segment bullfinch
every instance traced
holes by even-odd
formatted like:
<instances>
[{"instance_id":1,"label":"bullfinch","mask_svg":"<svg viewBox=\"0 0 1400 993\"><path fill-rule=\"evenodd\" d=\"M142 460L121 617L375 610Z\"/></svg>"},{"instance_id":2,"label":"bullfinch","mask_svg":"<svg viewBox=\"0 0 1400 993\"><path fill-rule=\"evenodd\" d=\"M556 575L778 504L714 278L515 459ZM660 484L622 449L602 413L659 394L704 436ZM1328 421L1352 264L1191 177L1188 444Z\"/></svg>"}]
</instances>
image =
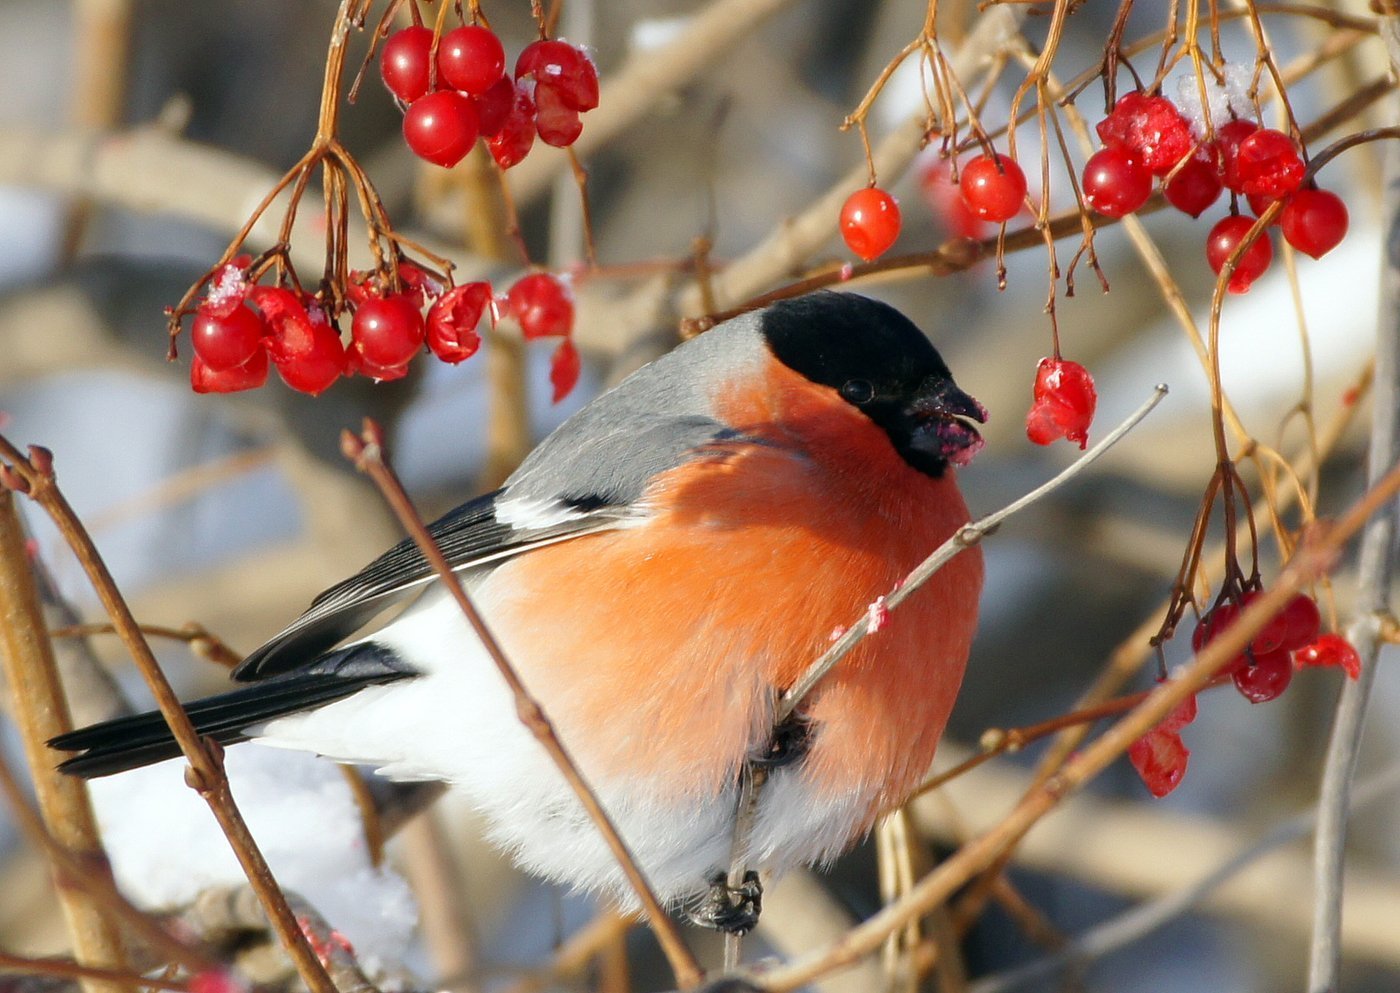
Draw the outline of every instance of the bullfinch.
<instances>
[{"instance_id":1,"label":"bullfinch","mask_svg":"<svg viewBox=\"0 0 1400 993\"><path fill-rule=\"evenodd\" d=\"M576 413L541 443L499 490L459 506L429 527L529 690L540 702L663 902L696 908L728 868L741 771L750 759L769 765L744 863L771 873L836 857L909 794L928 770L961 681L976 623L984 567L976 547L961 552L820 682L785 728L774 729L775 701L842 631L970 518L954 477L980 447L984 408L959 388L928 338L896 309L859 295L825 292L779 303L725 322L641 369ZM416 545L407 540L315 598L307 610L233 670L242 687L186 706L197 730L225 745L250 739L374 767L387 778L442 780L463 791L488 818L490 837L533 873L634 904L624 877L562 776L522 723L498 673ZM83 777L105 776L180 754L162 717L150 712L63 734L51 744L74 753L60 768Z\"/></svg>"}]
</instances>

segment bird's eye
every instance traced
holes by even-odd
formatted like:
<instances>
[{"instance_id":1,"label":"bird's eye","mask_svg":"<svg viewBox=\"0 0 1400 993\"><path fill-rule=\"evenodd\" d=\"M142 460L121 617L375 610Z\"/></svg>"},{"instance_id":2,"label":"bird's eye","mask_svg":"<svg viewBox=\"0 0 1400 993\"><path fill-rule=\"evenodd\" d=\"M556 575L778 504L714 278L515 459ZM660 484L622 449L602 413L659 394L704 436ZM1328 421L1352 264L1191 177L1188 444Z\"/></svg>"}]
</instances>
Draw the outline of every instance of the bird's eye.
<instances>
[{"instance_id":1,"label":"bird's eye","mask_svg":"<svg viewBox=\"0 0 1400 993\"><path fill-rule=\"evenodd\" d=\"M873 385L868 380L858 379L852 379L843 384L840 390L841 397L854 404L863 404L873 399L875 392Z\"/></svg>"}]
</instances>

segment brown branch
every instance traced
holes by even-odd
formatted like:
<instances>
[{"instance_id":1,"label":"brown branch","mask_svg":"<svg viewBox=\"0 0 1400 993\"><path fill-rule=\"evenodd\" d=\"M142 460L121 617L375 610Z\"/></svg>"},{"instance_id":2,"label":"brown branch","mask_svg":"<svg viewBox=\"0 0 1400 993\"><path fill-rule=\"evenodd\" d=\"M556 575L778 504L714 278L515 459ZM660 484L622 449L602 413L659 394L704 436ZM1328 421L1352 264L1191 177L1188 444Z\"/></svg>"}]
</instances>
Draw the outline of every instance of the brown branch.
<instances>
[{"instance_id":1,"label":"brown branch","mask_svg":"<svg viewBox=\"0 0 1400 993\"><path fill-rule=\"evenodd\" d=\"M11 493L0 488L0 667L10 690L11 712L20 733L43 821L58 843L78 860L89 863L91 872L110 876L85 783L57 773L47 740L72 729L67 703L57 676L54 657L26 552L26 539ZM125 962L120 939L112 924L79 892L60 886L58 894L77 958L85 965L123 969ZM82 984L91 993L110 990L112 986L89 979Z\"/></svg>"},{"instance_id":2,"label":"brown branch","mask_svg":"<svg viewBox=\"0 0 1400 993\"><path fill-rule=\"evenodd\" d=\"M0 486L27 494L49 515L83 567L128 651L153 694L159 708L189 764L185 781L207 802L245 872L312 993L337 993L320 963L306 941L234 801L223 767L219 746L199 736L161 670L132 613L90 537L56 483L52 455L47 450L31 446L28 459L5 438L0 435Z\"/></svg>"},{"instance_id":3,"label":"brown branch","mask_svg":"<svg viewBox=\"0 0 1400 993\"><path fill-rule=\"evenodd\" d=\"M342 434L342 450L358 469L370 476L438 575L497 668L514 699L519 719L550 755L617 860L642 905L681 988L693 987L701 978L701 970L670 917L666 914L611 820L556 733L539 703L531 696L490 631L383 456L383 433L377 424L367 419L360 437L346 431Z\"/></svg>"},{"instance_id":4,"label":"brown branch","mask_svg":"<svg viewBox=\"0 0 1400 993\"><path fill-rule=\"evenodd\" d=\"M130 989L143 988L165 990L175 993L188 993L190 988L187 983L122 971L86 966L72 960L57 958L28 958L0 951L0 971L14 974L45 976L98 983L104 986L115 986Z\"/></svg>"}]
</instances>

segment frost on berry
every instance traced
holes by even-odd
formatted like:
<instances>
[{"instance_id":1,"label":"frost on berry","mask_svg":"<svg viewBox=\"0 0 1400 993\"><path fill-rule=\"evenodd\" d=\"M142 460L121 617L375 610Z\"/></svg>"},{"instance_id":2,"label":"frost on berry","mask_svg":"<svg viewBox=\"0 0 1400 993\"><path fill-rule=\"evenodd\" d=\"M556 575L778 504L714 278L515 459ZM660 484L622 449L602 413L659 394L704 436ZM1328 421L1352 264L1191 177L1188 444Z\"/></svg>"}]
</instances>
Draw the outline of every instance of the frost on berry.
<instances>
[{"instance_id":1,"label":"frost on berry","mask_svg":"<svg viewBox=\"0 0 1400 993\"><path fill-rule=\"evenodd\" d=\"M1165 175L1190 152L1195 142L1188 123L1170 100L1160 95L1151 96L1134 92L1123 95L1109 116L1099 123L1097 131L1105 146L1120 146L1128 152L1131 158L1150 173L1159 176Z\"/></svg>"},{"instance_id":2,"label":"frost on berry","mask_svg":"<svg viewBox=\"0 0 1400 993\"><path fill-rule=\"evenodd\" d=\"M867 607L866 625L868 634L873 634L884 628L890 620L890 611L885 596L880 596Z\"/></svg>"},{"instance_id":3,"label":"frost on berry","mask_svg":"<svg viewBox=\"0 0 1400 993\"><path fill-rule=\"evenodd\" d=\"M1033 389L1033 404L1027 416L1027 437L1034 443L1047 446L1060 437L1078 444L1082 449L1086 447L1088 431L1094 415L1097 398L1092 376L1082 365L1073 361L1047 357L1039 361Z\"/></svg>"},{"instance_id":4,"label":"frost on berry","mask_svg":"<svg viewBox=\"0 0 1400 993\"><path fill-rule=\"evenodd\" d=\"M1353 645L1339 634L1324 634L1312 642L1298 649L1294 656L1294 661L1298 668L1309 667L1338 667L1343 669L1349 678L1354 680L1359 678L1361 670L1361 660L1359 654Z\"/></svg>"},{"instance_id":5,"label":"frost on berry","mask_svg":"<svg viewBox=\"0 0 1400 993\"><path fill-rule=\"evenodd\" d=\"M1211 73L1205 73L1202 81L1194 72L1181 75L1176 80L1176 106L1191 128L1196 137L1203 140L1208 137L1206 123L1208 115L1214 131L1233 118L1243 117L1252 112L1253 105L1248 96L1253 76L1252 66L1247 64L1230 64L1225 67L1223 83L1216 81ZM1202 99L1202 83L1205 91L1204 106Z\"/></svg>"},{"instance_id":6,"label":"frost on berry","mask_svg":"<svg viewBox=\"0 0 1400 993\"><path fill-rule=\"evenodd\" d=\"M558 346L551 358L550 369L550 379L553 391L552 402L556 404L569 395L577 384L581 370L581 358L571 339L566 338Z\"/></svg>"},{"instance_id":7,"label":"frost on berry","mask_svg":"<svg viewBox=\"0 0 1400 993\"><path fill-rule=\"evenodd\" d=\"M231 313L247 298L250 287L247 266L231 262L222 267L212 279L200 309L204 312L219 317L224 317Z\"/></svg>"},{"instance_id":8,"label":"frost on berry","mask_svg":"<svg viewBox=\"0 0 1400 993\"><path fill-rule=\"evenodd\" d=\"M493 296L490 284L483 282L474 282L458 286L442 295L430 308L427 315L427 343L430 350L442 361L454 364L471 357L480 347L481 339L476 330Z\"/></svg>"},{"instance_id":9,"label":"frost on berry","mask_svg":"<svg viewBox=\"0 0 1400 993\"><path fill-rule=\"evenodd\" d=\"M1142 780L1154 797L1161 798L1173 791L1183 780L1188 764L1190 753L1178 732L1165 730L1160 725L1128 747L1129 759Z\"/></svg>"}]
</instances>

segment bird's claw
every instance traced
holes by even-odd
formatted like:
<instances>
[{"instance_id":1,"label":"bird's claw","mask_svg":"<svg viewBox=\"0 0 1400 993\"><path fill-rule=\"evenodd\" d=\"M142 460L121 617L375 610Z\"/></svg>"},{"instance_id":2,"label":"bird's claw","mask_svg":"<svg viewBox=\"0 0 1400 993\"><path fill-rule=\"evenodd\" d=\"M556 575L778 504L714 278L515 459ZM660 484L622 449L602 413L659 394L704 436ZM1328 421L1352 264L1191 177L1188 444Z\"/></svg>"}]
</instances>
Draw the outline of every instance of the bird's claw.
<instances>
[{"instance_id":1,"label":"bird's claw","mask_svg":"<svg viewBox=\"0 0 1400 993\"><path fill-rule=\"evenodd\" d=\"M757 925L761 912L763 888L757 872L748 871L741 885L731 887L725 873L718 873L710 881L710 889L701 906L688 915L694 924L735 935L744 935Z\"/></svg>"}]
</instances>

